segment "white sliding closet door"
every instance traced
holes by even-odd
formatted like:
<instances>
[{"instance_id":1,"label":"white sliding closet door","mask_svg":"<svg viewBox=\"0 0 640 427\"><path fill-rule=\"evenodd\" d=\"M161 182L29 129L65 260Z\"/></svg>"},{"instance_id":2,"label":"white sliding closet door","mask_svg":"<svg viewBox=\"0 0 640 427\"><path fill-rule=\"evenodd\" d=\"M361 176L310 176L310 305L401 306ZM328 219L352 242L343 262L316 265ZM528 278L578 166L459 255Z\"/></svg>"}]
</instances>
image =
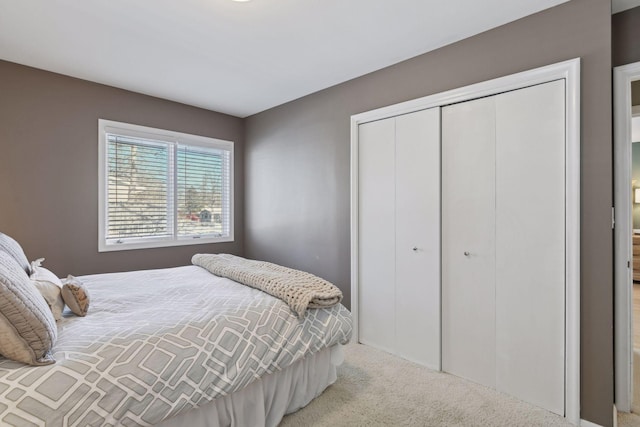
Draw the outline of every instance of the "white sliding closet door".
<instances>
[{"instance_id":1,"label":"white sliding closet door","mask_svg":"<svg viewBox=\"0 0 640 427\"><path fill-rule=\"evenodd\" d=\"M440 182L440 114L437 108L413 113L360 125L358 139L358 205L359 341L436 369L440 368Z\"/></svg>"},{"instance_id":2,"label":"white sliding closet door","mask_svg":"<svg viewBox=\"0 0 640 427\"><path fill-rule=\"evenodd\" d=\"M564 79L549 83L506 93L496 97L496 195L496 325L497 389L562 415L564 411L565 270L565 131Z\"/></svg>"},{"instance_id":3,"label":"white sliding closet door","mask_svg":"<svg viewBox=\"0 0 640 427\"><path fill-rule=\"evenodd\" d=\"M564 416L565 340L565 128L564 81L560 80L443 108L442 115L442 183L443 369L449 372L495 388Z\"/></svg>"},{"instance_id":4,"label":"white sliding closet door","mask_svg":"<svg viewBox=\"0 0 640 427\"><path fill-rule=\"evenodd\" d=\"M496 339L495 332L495 117L495 104L493 98L484 98L442 108L442 329L442 358L443 370L495 388L495 357L484 357L489 354L495 354Z\"/></svg>"}]
</instances>

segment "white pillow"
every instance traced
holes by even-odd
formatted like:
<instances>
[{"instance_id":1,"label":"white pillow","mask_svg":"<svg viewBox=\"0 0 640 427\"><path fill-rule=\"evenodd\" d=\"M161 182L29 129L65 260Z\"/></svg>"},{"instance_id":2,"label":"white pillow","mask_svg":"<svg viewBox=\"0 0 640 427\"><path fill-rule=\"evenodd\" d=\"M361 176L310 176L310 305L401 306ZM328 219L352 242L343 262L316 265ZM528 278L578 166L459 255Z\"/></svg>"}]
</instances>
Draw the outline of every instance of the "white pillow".
<instances>
[{"instance_id":1,"label":"white pillow","mask_svg":"<svg viewBox=\"0 0 640 427\"><path fill-rule=\"evenodd\" d=\"M57 321L62 318L62 314L65 304L61 292L63 284L59 278L51 271L41 266L42 261L45 259L41 258L31 263L31 267L32 273L30 277L35 286L44 298L51 309L54 319Z\"/></svg>"}]
</instances>

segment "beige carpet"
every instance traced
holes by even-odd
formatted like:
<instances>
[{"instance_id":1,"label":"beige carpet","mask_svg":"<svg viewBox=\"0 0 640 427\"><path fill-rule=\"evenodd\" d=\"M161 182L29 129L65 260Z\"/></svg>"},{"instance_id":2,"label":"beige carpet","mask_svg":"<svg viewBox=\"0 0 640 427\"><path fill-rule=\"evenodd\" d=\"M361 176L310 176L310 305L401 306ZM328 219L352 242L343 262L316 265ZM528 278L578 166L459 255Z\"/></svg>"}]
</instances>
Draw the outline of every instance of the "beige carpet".
<instances>
[{"instance_id":1,"label":"beige carpet","mask_svg":"<svg viewBox=\"0 0 640 427\"><path fill-rule=\"evenodd\" d=\"M346 362L338 369L338 381L305 408L284 418L280 426L510 426L571 426L564 418L551 413L485 387L448 374L436 372L375 349L357 344L350 344L345 348Z\"/></svg>"},{"instance_id":2,"label":"beige carpet","mask_svg":"<svg viewBox=\"0 0 640 427\"><path fill-rule=\"evenodd\" d=\"M618 423L618 427L640 427L640 416L630 413L623 413L619 412L617 419Z\"/></svg>"},{"instance_id":3,"label":"beige carpet","mask_svg":"<svg viewBox=\"0 0 640 427\"><path fill-rule=\"evenodd\" d=\"M640 416L636 415L640 412L640 349L634 347L633 378L634 398L632 404L632 410L635 414L623 413L618 413L618 426L621 427L632 427L630 426L640 427Z\"/></svg>"},{"instance_id":4,"label":"beige carpet","mask_svg":"<svg viewBox=\"0 0 640 427\"><path fill-rule=\"evenodd\" d=\"M636 413L640 413L640 349L634 347L633 356L633 389L634 391L633 396L632 407L632 411Z\"/></svg>"},{"instance_id":5,"label":"beige carpet","mask_svg":"<svg viewBox=\"0 0 640 427\"><path fill-rule=\"evenodd\" d=\"M550 427L571 425L564 418L477 384L443 373L436 372L372 348L356 344L349 344L345 349L346 361L338 370L338 380L320 396L300 411L285 417L281 423L282 427L315 426L510 426L541 426ZM640 416L620 413L618 417L618 427L640 426Z\"/></svg>"}]
</instances>

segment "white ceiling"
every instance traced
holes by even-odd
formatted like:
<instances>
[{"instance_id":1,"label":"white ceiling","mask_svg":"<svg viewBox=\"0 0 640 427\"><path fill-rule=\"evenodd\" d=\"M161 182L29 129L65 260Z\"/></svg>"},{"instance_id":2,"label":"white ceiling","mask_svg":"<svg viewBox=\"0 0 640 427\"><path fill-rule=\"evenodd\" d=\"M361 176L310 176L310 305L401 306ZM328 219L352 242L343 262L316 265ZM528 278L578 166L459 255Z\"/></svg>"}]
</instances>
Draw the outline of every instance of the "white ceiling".
<instances>
[{"instance_id":1,"label":"white ceiling","mask_svg":"<svg viewBox=\"0 0 640 427\"><path fill-rule=\"evenodd\" d=\"M242 3L228 0L0 0L0 59L6 60L237 116L244 117L387 66L567 1L563 0L258 0Z\"/></svg>"}]
</instances>

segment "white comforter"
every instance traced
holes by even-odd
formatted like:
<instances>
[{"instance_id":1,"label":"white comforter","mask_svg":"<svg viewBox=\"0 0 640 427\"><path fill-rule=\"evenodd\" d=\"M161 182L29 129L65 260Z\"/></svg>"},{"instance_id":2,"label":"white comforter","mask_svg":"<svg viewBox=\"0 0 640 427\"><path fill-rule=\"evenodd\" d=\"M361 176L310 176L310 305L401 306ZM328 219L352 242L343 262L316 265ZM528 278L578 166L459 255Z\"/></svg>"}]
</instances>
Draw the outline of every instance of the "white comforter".
<instances>
[{"instance_id":1,"label":"white comforter","mask_svg":"<svg viewBox=\"0 0 640 427\"><path fill-rule=\"evenodd\" d=\"M0 424L23 425L30 423L50 426L73 425L151 425L222 396L241 389L257 378L288 366L307 355L338 343L348 343L352 330L350 313L341 305L326 309L311 309L299 320L285 303L260 291L214 275L195 265L168 269L85 276L80 278L90 290L91 304L87 317L79 318L67 312L59 324L59 337L54 349L57 364L40 367L30 367L0 358Z\"/></svg>"}]
</instances>

